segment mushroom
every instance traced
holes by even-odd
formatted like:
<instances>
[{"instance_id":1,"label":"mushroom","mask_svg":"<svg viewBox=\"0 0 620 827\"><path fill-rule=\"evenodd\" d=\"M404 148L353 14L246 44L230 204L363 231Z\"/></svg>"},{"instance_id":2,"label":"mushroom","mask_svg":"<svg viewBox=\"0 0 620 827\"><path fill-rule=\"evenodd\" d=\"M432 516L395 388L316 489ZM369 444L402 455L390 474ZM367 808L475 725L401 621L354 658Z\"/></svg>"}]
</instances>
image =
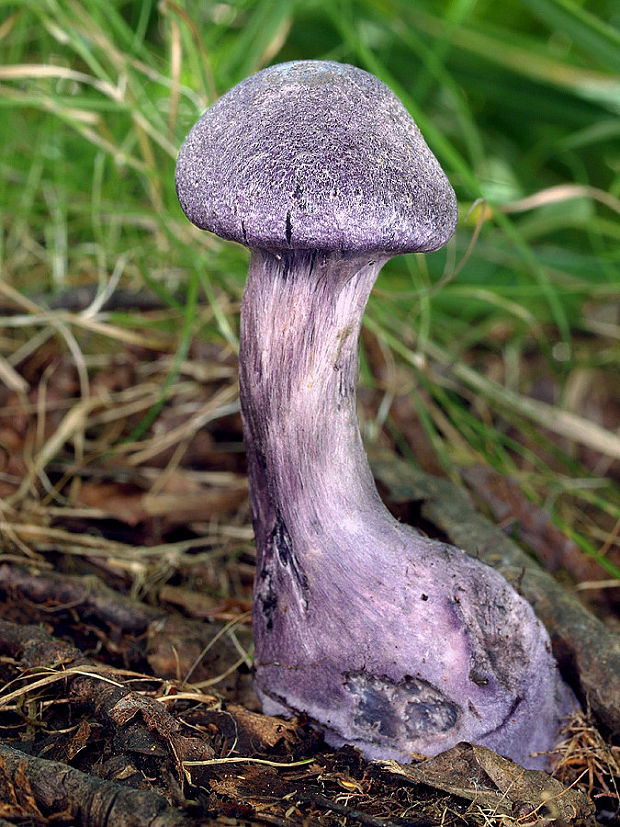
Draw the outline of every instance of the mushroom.
<instances>
[{"instance_id":1,"label":"mushroom","mask_svg":"<svg viewBox=\"0 0 620 827\"><path fill-rule=\"evenodd\" d=\"M458 549L425 536L396 520L381 502L362 445L356 414L359 330L367 299L381 266L396 253L436 251L453 235L457 217L455 194L404 105L380 80L356 67L321 61L297 61L265 68L224 94L193 127L179 153L176 174L177 193L183 210L194 225L250 247L251 258L241 314L240 393L257 554L253 609L256 689L266 714L306 715L332 745L355 744L367 758L410 760L416 754L433 755L464 740L487 746L529 767L542 766L558 732L558 718L572 709L572 695L558 676L548 637L529 604L497 572Z\"/></svg>"}]
</instances>

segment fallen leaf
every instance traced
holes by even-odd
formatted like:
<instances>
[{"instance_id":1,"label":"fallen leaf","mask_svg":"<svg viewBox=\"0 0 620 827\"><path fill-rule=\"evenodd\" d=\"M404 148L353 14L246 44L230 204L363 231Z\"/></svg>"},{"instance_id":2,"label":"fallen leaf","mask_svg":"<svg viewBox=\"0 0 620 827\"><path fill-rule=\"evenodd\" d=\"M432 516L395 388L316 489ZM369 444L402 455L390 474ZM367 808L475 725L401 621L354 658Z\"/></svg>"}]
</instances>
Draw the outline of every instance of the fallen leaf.
<instances>
[{"instance_id":1,"label":"fallen leaf","mask_svg":"<svg viewBox=\"0 0 620 827\"><path fill-rule=\"evenodd\" d=\"M381 762L383 766L390 772L403 776L416 783L422 783L471 801L490 813L517 818L520 824L552 823L559 820L575 825L588 823L594 815L594 806L584 794L576 789L567 787L543 771L525 769L511 760L502 757L486 747L462 742L454 747L418 764L402 765L394 761Z\"/></svg>"}]
</instances>

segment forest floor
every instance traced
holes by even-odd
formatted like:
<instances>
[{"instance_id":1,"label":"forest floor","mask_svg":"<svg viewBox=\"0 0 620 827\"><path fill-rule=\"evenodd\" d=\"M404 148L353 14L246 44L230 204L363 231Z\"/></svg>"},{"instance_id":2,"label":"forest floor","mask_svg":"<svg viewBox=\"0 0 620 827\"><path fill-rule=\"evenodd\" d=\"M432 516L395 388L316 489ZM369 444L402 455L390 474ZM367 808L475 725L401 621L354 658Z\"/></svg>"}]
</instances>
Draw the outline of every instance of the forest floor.
<instances>
[{"instance_id":1,"label":"forest floor","mask_svg":"<svg viewBox=\"0 0 620 827\"><path fill-rule=\"evenodd\" d=\"M403 766L390 762L367 762L352 747L332 751L303 719L286 721L262 715L252 687L251 598L254 558L233 353L194 341L165 404L151 427L143 429L144 415L156 405L172 356L143 338L81 361L63 352L54 336L36 341L17 369L4 372L0 396L0 824L165 825L176 824L467 825L612 823L619 806L620 753L609 740L618 710L617 676L605 655L614 640L617 590L605 587L609 576L576 548L512 482L481 466L464 469L462 481L439 480L437 466L424 448L422 427L404 397L395 399L392 412L420 466L410 472L387 434L382 434L372 452L381 494L398 517L465 548L463 530L483 557L486 544L496 556L506 540L503 563L548 626L564 673L589 708L569 721L554 755L554 775L527 771L485 749L462 744L436 758ZM582 610L598 641L573 640L570 629L583 626ZM381 396L366 388L360 394L361 410L375 411ZM546 586L560 579L568 598L550 598Z\"/></svg>"}]
</instances>

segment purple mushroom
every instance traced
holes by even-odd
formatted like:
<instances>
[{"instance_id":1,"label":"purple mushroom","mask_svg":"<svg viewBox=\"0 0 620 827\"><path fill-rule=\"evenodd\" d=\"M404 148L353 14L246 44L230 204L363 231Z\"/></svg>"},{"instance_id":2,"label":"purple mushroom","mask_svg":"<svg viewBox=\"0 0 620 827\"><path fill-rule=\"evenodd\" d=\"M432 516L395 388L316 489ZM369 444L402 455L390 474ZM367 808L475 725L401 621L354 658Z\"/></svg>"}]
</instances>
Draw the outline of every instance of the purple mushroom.
<instances>
[{"instance_id":1,"label":"purple mushroom","mask_svg":"<svg viewBox=\"0 0 620 827\"><path fill-rule=\"evenodd\" d=\"M529 767L543 766L546 759L533 754L549 749L556 739L559 717L571 709L573 696L559 679L546 632L527 603L498 573L456 548L427 538L394 518L380 501L363 449L356 416L359 330L365 305L380 268L394 254L437 250L453 235L457 217L455 194L411 117L396 96L375 77L355 67L322 61L301 61L272 66L243 81L215 103L190 131L177 159L176 186L182 208L194 225L249 246L251 257L241 316L240 389L257 553L253 616L256 688L266 714L306 714L332 745L353 744L368 758L410 760L414 754L433 755L463 740L485 745Z\"/></svg>"}]
</instances>

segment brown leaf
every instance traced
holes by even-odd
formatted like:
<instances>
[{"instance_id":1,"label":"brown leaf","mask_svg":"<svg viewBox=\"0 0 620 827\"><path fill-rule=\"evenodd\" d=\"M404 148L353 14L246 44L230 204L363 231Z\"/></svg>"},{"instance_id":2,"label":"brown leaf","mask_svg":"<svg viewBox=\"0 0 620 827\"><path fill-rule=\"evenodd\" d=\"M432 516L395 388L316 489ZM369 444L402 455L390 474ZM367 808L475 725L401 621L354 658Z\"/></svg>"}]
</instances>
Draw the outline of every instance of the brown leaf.
<instances>
[{"instance_id":1,"label":"brown leaf","mask_svg":"<svg viewBox=\"0 0 620 827\"><path fill-rule=\"evenodd\" d=\"M68 743L66 753L66 761L69 762L86 746L92 736L92 728L90 723L84 719L81 722L77 730Z\"/></svg>"},{"instance_id":2,"label":"brown leaf","mask_svg":"<svg viewBox=\"0 0 620 827\"><path fill-rule=\"evenodd\" d=\"M173 493L145 494L142 500L142 505L149 517L162 517L170 524L183 524L189 522L206 520L212 517L220 517L233 511L247 499L247 491L244 487L236 489L205 489L199 492L191 494L184 493L180 494Z\"/></svg>"},{"instance_id":3,"label":"brown leaf","mask_svg":"<svg viewBox=\"0 0 620 827\"><path fill-rule=\"evenodd\" d=\"M166 526L172 526L200 520L206 520L233 512L247 499L247 483L245 479L233 488L209 488L195 484L188 490L188 485L180 485L177 478L171 484L169 490L167 485L159 492L154 494L142 491L137 485L114 482L87 481L82 483L74 505L98 509L98 518L113 518L131 526L157 518L163 521Z\"/></svg>"},{"instance_id":4,"label":"brown leaf","mask_svg":"<svg viewBox=\"0 0 620 827\"><path fill-rule=\"evenodd\" d=\"M136 486L130 484L111 482L86 482L82 483L74 505L95 508L100 512L99 517L112 518L131 526L135 526L146 519L149 515L143 504L144 493Z\"/></svg>"},{"instance_id":5,"label":"brown leaf","mask_svg":"<svg viewBox=\"0 0 620 827\"><path fill-rule=\"evenodd\" d=\"M5 424L0 424L0 471L5 479L0 479L0 498L7 498L16 491L22 478L26 473L26 464L24 460L24 438L15 428Z\"/></svg>"},{"instance_id":6,"label":"brown leaf","mask_svg":"<svg viewBox=\"0 0 620 827\"><path fill-rule=\"evenodd\" d=\"M160 603L169 603L183 610L186 614L198 618L205 618L209 620L231 620L251 611L252 604L250 599L224 599L183 587L165 585L159 591L158 598Z\"/></svg>"},{"instance_id":7,"label":"brown leaf","mask_svg":"<svg viewBox=\"0 0 620 827\"><path fill-rule=\"evenodd\" d=\"M282 741L289 748L298 743L300 739L299 734L299 724L297 720L290 721L265 715L261 713L253 712L238 704L228 704L226 708L227 713L233 716L238 725L242 728L245 737L254 743L256 750L259 744L261 750L266 751Z\"/></svg>"},{"instance_id":8,"label":"brown leaf","mask_svg":"<svg viewBox=\"0 0 620 827\"><path fill-rule=\"evenodd\" d=\"M451 749L418 764L401 765L394 761L383 762L383 766L391 772L471 801L495 815L501 814L518 818L521 824L536 824L538 819L567 821L572 824L586 824L594 815L594 807L587 797L579 790L568 788L544 772L536 770L528 770L485 747L462 742Z\"/></svg>"}]
</instances>

